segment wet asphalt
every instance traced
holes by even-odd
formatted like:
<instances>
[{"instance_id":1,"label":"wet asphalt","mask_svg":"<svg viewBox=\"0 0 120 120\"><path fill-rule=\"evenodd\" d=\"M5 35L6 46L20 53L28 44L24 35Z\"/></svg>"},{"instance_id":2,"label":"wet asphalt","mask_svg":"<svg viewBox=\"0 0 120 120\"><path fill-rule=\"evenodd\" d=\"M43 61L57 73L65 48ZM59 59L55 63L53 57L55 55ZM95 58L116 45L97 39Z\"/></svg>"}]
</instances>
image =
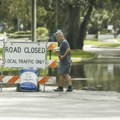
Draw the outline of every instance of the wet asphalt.
<instances>
[{"instance_id":1,"label":"wet asphalt","mask_svg":"<svg viewBox=\"0 0 120 120\"><path fill-rule=\"evenodd\" d=\"M41 91L37 92L16 92L16 88L3 88L1 93L0 91L0 119L11 120L18 119L25 120L30 119L28 120L37 119L79 119L85 120L89 119L92 120L101 119L112 120L110 119L114 118L114 120L120 119L120 93L115 92L101 91L91 91L79 90L75 90L72 92L65 92L67 91L61 92L54 92L53 90L55 87L46 86L46 87L45 91L43 91L41 86Z\"/></svg>"}]
</instances>

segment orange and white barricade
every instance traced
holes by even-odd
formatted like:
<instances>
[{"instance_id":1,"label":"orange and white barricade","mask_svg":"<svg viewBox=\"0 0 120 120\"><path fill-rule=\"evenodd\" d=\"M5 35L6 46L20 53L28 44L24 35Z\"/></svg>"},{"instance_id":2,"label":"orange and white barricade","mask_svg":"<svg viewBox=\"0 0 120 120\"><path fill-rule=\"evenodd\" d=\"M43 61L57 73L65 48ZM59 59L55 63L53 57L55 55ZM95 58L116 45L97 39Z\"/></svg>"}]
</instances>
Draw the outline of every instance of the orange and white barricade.
<instances>
[{"instance_id":1,"label":"orange and white barricade","mask_svg":"<svg viewBox=\"0 0 120 120\"><path fill-rule=\"evenodd\" d=\"M57 48L58 46L58 42L48 42L47 45L47 49L49 50L53 50Z\"/></svg>"},{"instance_id":2,"label":"orange and white barricade","mask_svg":"<svg viewBox=\"0 0 120 120\"><path fill-rule=\"evenodd\" d=\"M0 80L2 83L15 84L20 83L20 76L0 76ZM38 84L42 84L49 83L49 84L53 82L51 81L55 82L56 78L54 76L50 77L52 76L42 76L44 77L39 77L38 82Z\"/></svg>"},{"instance_id":3,"label":"orange and white barricade","mask_svg":"<svg viewBox=\"0 0 120 120\"><path fill-rule=\"evenodd\" d=\"M52 76L45 76L43 77L39 77L38 84L56 84L56 77Z\"/></svg>"},{"instance_id":4,"label":"orange and white barricade","mask_svg":"<svg viewBox=\"0 0 120 120\"><path fill-rule=\"evenodd\" d=\"M47 66L51 68L56 68L57 66L57 60L48 60L48 62Z\"/></svg>"},{"instance_id":5,"label":"orange and white barricade","mask_svg":"<svg viewBox=\"0 0 120 120\"><path fill-rule=\"evenodd\" d=\"M10 84L16 84L20 83L20 76L0 76L1 90L2 93L2 85L3 83ZM52 76L53 77L47 76L42 76L44 77L39 77L38 82L38 84L44 85L44 92L45 90L45 85L55 85L56 83L56 77Z\"/></svg>"},{"instance_id":6,"label":"orange and white barricade","mask_svg":"<svg viewBox=\"0 0 120 120\"><path fill-rule=\"evenodd\" d=\"M0 76L0 80L2 83L15 84L20 82L20 79L19 78L21 77L17 76Z\"/></svg>"},{"instance_id":7,"label":"orange and white barricade","mask_svg":"<svg viewBox=\"0 0 120 120\"><path fill-rule=\"evenodd\" d=\"M45 76L44 77L40 77L38 81L38 84L44 85L44 90L42 91L45 91L45 85L56 85L56 77L52 76L53 77Z\"/></svg>"}]
</instances>

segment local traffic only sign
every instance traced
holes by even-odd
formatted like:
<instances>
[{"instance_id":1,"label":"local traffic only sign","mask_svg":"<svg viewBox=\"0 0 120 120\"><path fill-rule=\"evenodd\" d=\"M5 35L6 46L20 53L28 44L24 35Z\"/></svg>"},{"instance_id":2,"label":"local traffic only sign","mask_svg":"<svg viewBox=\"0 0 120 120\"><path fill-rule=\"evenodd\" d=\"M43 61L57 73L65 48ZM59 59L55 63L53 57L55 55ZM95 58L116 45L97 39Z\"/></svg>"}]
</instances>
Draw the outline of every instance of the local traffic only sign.
<instances>
[{"instance_id":1,"label":"local traffic only sign","mask_svg":"<svg viewBox=\"0 0 120 120\"><path fill-rule=\"evenodd\" d=\"M46 46L46 42L34 43L36 42L17 43L19 42L14 43L14 42L12 43L6 42L4 46L4 54L3 58L4 56L4 62L3 60L4 67L32 67L45 69L46 65L46 53L47 49Z\"/></svg>"}]
</instances>

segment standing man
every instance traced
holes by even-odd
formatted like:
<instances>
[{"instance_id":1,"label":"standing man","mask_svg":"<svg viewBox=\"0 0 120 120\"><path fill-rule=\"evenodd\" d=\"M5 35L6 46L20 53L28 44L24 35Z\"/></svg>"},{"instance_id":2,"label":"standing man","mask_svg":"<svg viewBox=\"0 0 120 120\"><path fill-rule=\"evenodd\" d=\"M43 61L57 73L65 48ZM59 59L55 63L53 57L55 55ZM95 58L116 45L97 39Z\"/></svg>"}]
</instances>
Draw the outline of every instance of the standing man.
<instances>
[{"instance_id":1,"label":"standing man","mask_svg":"<svg viewBox=\"0 0 120 120\"><path fill-rule=\"evenodd\" d=\"M64 37L64 35L61 30L58 30L55 34L56 38L60 45L60 50L58 54L59 54L60 63L58 67L59 80L59 84L57 89L54 89L54 91L58 92L62 92L64 90L63 87L63 83L64 79L66 79L68 83L68 87L66 91L69 92L73 91L72 86L72 82L71 78L69 74L70 74L72 62L71 58L70 47L68 42Z\"/></svg>"}]
</instances>

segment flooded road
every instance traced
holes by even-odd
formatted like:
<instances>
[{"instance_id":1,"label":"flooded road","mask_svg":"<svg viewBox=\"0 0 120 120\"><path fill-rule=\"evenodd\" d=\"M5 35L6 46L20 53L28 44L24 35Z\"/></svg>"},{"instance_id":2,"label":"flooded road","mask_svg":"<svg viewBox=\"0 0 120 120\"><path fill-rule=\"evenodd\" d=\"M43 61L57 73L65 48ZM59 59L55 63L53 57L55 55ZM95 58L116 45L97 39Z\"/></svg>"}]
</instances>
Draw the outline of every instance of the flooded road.
<instances>
[{"instance_id":1,"label":"flooded road","mask_svg":"<svg viewBox=\"0 0 120 120\"><path fill-rule=\"evenodd\" d=\"M72 78L79 78L76 80L73 79L73 83L75 88L77 89L92 90L109 91L118 91L119 93L120 89L120 73L119 75L120 68L120 64L118 63L85 63L81 64L77 64L72 66L72 69L71 74ZM82 79L83 77L83 81Z\"/></svg>"}]
</instances>

